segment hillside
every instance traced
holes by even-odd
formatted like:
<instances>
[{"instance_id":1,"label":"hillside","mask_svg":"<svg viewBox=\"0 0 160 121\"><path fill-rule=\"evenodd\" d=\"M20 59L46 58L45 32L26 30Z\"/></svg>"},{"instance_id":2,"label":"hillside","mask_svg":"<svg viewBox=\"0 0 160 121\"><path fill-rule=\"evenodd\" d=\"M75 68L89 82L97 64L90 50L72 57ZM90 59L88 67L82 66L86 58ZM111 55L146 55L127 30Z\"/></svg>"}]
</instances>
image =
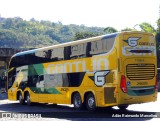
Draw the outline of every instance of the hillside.
<instances>
[{"instance_id":1,"label":"hillside","mask_svg":"<svg viewBox=\"0 0 160 121\"><path fill-rule=\"evenodd\" d=\"M93 34L98 35L104 34L104 28L96 27L87 27L83 25L78 25L72 24L68 25L64 25L60 22L54 23L56 22L46 21L38 21L34 19L32 19L29 21L23 20L23 19L18 17L12 18L2 18L1 16L0 21L0 48L6 47L6 48L10 47L15 48L30 48L41 47L55 44L60 43L68 42L70 41L74 41L75 39L75 35L79 32L89 32Z\"/></svg>"}]
</instances>

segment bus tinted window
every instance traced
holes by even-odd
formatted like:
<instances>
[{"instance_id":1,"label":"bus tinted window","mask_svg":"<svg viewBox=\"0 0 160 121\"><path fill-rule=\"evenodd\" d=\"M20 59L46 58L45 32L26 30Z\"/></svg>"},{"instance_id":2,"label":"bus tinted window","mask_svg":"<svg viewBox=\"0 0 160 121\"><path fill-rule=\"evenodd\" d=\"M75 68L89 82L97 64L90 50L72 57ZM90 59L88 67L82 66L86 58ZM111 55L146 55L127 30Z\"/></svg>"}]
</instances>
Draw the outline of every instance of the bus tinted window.
<instances>
[{"instance_id":1,"label":"bus tinted window","mask_svg":"<svg viewBox=\"0 0 160 121\"><path fill-rule=\"evenodd\" d=\"M64 58L64 48L54 48L54 49L39 51L38 50L35 54L36 58L37 58L37 62L42 63L56 61L65 59Z\"/></svg>"},{"instance_id":2,"label":"bus tinted window","mask_svg":"<svg viewBox=\"0 0 160 121\"><path fill-rule=\"evenodd\" d=\"M75 58L82 57L86 57L86 51L87 43L81 43L83 44L79 44L71 46L71 53L70 57L72 58L77 57Z\"/></svg>"},{"instance_id":3,"label":"bus tinted window","mask_svg":"<svg viewBox=\"0 0 160 121\"><path fill-rule=\"evenodd\" d=\"M30 55L20 55L22 56L18 56L17 55L16 60L18 60L18 61L16 65L18 67L26 65L28 65L28 56Z\"/></svg>"},{"instance_id":4,"label":"bus tinted window","mask_svg":"<svg viewBox=\"0 0 160 121\"><path fill-rule=\"evenodd\" d=\"M28 79L28 86L31 87L36 87L36 85L38 81L38 75L31 75L33 76L29 76Z\"/></svg>"},{"instance_id":5,"label":"bus tinted window","mask_svg":"<svg viewBox=\"0 0 160 121\"><path fill-rule=\"evenodd\" d=\"M17 66L16 61L16 57L13 57L11 60L9 67L9 68L16 67Z\"/></svg>"},{"instance_id":6,"label":"bus tinted window","mask_svg":"<svg viewBox=\"0 0 160 121\"><path fill-rule=\"evenodd\" d=\"M109 52L112 48L114 43L114 39L116 38L107 38L109 39L104 39L91 42L91 49L90 54L93 55L105 53Z\"/></svg>"},{"instance_id":7,"label":"bus tinted window","mask_svg":"<svg viewBox=\"0 0 160 121\"><path fill-rule=\"evenodd\" d=\"M16 73L16 69L12 69L14 70L8 72L8 88L10 88L13 84L15 80Z\"/></svg>"},{"instance_id":8,"label":"bus tinted window","mask_svg":"<svg viewBox=\"0 0 160 121\"><path fill-rule=\"evenodd\" d=\"M51 59L53 59L57 58L57 60L63 60L64 58L64 48L54 48L56 49L52 49L51 55Z\"/></svg>"},{"instance_id":9,"label":"bus tinted window","mask_svg":"<svg viewBox=\"0 0 160 121\"><path fill-rule=\"evenodd\" d=\"M72 87L79 87L81 84L84 77L85 73L81 72L83 73L72 73L68 74L69 80L69 86Z\"/></svg>"}]
</instances>

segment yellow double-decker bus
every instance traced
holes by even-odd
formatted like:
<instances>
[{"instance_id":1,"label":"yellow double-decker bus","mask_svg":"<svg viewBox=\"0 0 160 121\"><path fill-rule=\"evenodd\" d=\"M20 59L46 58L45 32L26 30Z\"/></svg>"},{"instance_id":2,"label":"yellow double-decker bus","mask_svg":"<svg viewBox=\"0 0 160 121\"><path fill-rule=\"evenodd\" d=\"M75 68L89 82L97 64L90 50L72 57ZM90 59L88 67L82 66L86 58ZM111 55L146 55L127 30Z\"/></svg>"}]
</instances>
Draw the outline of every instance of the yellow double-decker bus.
<instances>
[{"instance_id":1,"label":"yellow double-decker bus","mask_svg":"<svg viewBox=\"0 0 160 121\"><path fill-rule=\"evenodd\" d=\"M131 104L142 103L156 101L157 97L158 84L157 81L157 71L156 48L156 44L154 36L149 33L134 31L136 32L125 32L109 34L62 44L21 52L16 54L11 58L8 73L8 100L18 100L22 104L27 103L29 106L35 102L43 103L66 104L73 104L75 109L80 109L85 106L90 111L94 111L98 107L104 107L117 106L121 109L125 109Z\"/></svg>"}]
</instances>

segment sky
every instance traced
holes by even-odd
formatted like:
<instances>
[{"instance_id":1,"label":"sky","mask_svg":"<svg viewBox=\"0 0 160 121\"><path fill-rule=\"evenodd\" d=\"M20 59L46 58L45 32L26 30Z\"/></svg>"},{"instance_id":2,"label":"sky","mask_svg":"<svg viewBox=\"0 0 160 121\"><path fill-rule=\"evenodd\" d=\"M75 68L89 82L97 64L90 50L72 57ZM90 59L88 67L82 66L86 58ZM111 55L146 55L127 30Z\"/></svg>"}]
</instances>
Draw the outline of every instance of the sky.
<instances>
[{"instance_id":1,"label":"sky","mask_svg":"<svg viewBox=\"0 0 160 121\"><path fill-rule=\"evenodd\" d=\"M24 19L25 20L31 20L29 19L34 18L37 20L48 20L53 22L57 22L59 21L66 25L71 24L84 25L89 27L93 26L102 27L113 27L119 30L123 29L127 27L132 28L137 24L139 24L143 22L147 22L156 28L156 22L158 19L160 15L160 0L0 0L0 16L5 18L20 17Z\"/></svg>"}]
</instances>

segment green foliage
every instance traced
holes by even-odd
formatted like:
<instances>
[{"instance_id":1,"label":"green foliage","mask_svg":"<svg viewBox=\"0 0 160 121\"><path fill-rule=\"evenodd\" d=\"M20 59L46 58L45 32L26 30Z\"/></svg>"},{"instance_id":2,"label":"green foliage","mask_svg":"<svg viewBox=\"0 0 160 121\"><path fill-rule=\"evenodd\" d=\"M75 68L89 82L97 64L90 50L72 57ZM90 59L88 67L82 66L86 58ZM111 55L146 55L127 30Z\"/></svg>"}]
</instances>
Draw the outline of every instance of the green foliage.
<instances>
[{"instance_id":1,"label":"green foliage","mask_svg":"<svg viewBox=\"0 0 160 121\"><path fill-rule=\"evenodd\" d=\"M96 36L101 35L101 33L97 33L89 32L77 32L75 35L75 39L73 40L78 40L87 38L91 37L95 37Z\"/></svg>"},{"instance_id":2,"label":"green foliage","mask_svg":"<svg viewBox=\"0 0 160 121\"><path fill-rule=\"evenodd\" d=\"M103 30L108 33L109 34L110 33L114 33L118 31L114 28L112 27L108 27Z\"/></svg>"},{"instance_id":3,"label":"green foliage","mask_svg":"<svg viewBox=\"0 0 160 121\"><path fill-rule=\"evenodd\" d=\"M5 30L0 30L0 47L9 47L7 46L11 47L9 46L15 47L17 43L17 36L15 32L14 31L3 29Z\"/></svg>"},{"instance_id":4,"label":"green foliage","mask_svg":"<svg viewBox=\"0 0 160 121\"><path fill-rule=\"evenodd\" d=\"M78 40L81 39L92 37L100 35L107 33L113 33L118 31L115 28L111 27L101 28L103 27L87 27L83 25L77 25L73 24L67 25L63 25L60 21L56 23L55 22L47 21L38 21L33 18L29 21L23 20L22 18L16 17L14 18L0 18L0 47L24 48L34 48L52 45L56 44L61 43ZM157 24L158 28L157 30L149 24L145 22L140 24L140 27L145 31L150 32L155 34L156 32L160 34L160 19L158 19ZM128 28L126 28L121 31L131 31L134 29ZM157 34L157 38L160 38L159 37L159 34ZM157 41L158 45L160 42L159 43L159 39Z\"/></svg>"},{"instance_id":5,"label":"green foliage","mask_svg":"<svg viewBox=\"0 0 160 121\"><path fill-rule=\"evenodd\" d=\"M145 22L142 23L138 25L140 26L140 27L143 31L155 34L156 32L155 28L150 24Z\"/></svg>"},{"instance_id":6,"label":"green foliage","mask_svg":"<svg viewBox=\"0 0 160 121\"><path fill-rule=\"evenodd\" d=\"M120 30L123 31L133 31L135 29L128 28L127 26L127 28Z\"/></svg>"},{"instance_id":7,"label":"green foliage","mask_svg":"<svg viewBox=\"0 0 160 121\"><path fill-rule=\"evenodd\" d=\"M97 35L100 35L96 33L99 33L104 34L103 29L104 31L104 28L96 27L87 27L83 25L76 25L72 24L68 25L63 25L60 21L56 23L48 21L38 21L33 18L29 21L23 20L22 18L16 17L14 18L0 18L0 47L4 47L21 48L35 48L52 45L65 42L74 41L76 37L75 37L77 32L88 32L88 35L85 35L85 37L89 37ZM76 41L78 39L77 37Z\"/></svg>"}]
</instances>

